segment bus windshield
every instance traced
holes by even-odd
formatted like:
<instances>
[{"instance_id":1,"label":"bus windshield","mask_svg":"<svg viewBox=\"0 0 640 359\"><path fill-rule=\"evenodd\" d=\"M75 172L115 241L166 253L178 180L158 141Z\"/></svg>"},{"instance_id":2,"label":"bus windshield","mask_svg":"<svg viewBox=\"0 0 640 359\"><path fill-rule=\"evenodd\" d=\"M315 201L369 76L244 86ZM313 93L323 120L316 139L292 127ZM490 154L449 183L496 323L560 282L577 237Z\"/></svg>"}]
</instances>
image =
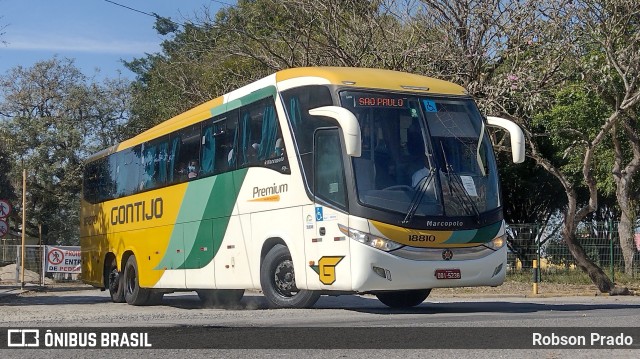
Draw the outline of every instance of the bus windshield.
<instances>
[{"instance_id":1,"label":"bus windshield","mask_svg":"<svg viewBox=\"0 0 640 359\"><path fill-rule=\"evenodd\" d=\"M353 112L359 121L362 141L362 156L352 158L358 200L365 206L406 214L405 222L414 216L476 216L496 208L500 205L496 164L491 145L480 114L472 99L457 97L425 97L397 94L366 92L342 91L341 96L342 106Z\"/></svg>"}]
</instances>

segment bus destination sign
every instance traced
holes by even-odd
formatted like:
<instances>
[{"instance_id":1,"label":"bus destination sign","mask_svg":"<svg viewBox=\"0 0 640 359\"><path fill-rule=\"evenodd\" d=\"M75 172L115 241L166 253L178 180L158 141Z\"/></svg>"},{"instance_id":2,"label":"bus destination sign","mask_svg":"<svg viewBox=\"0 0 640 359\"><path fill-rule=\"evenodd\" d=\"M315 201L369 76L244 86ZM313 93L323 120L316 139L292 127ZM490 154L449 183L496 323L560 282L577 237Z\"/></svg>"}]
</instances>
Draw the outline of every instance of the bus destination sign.
<instances>
[{"instance_id":1,"label":"bus destination sign","mask_svg":"<svg viewBox=\"0 0 640 359\"><path fill-rule=\"evenodd\" d=\"M370 96L363 95L361 96L355 96L355 103L356 107L366 107L389 108L406 108L408 104L407 98L392 97L374 96Z\"/></svg>"}]
</instances>

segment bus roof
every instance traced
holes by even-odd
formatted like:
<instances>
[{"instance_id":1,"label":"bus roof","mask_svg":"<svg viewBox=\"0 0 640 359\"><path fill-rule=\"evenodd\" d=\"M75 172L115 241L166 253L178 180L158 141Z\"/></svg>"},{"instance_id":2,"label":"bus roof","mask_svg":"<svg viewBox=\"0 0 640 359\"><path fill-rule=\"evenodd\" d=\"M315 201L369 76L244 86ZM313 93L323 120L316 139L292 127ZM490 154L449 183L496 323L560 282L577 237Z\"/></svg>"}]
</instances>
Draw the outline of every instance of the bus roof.
<instances>
[{"instance_id":1,"label":"bus roof","mask_svg":"<svg viewBox=\"0 0 640 359\"><path fill-rule=\"evenodd\" d=\"M352 86L359 89L366 88L392 91L397 92L417 92L435 94L462 95L468 94L463 87L450 82L425 76L390 70L365 68L335 67L303 67L282 70L269 77L274 77L275 85L288 80L303 79L316 79L318 84L328 84L344 86ZM155 126L130 139L96 153L89 157L87 161L98 159L107 155L159 137L165 134L197 122L205 120L211 116L211 109L223 104L228 94L206 102ZM235 91L246 92L245 90L255 91L261 89L255 86L256 82L264 82L267 77L245 86ZM311 83L306 81L299 84L303 85Z\"/></svg>"},{"instance_id":2,"label":"bus roof","mask_svg":"<svg viewBox=\"0 0 640 359\"><path fill-rule=\"evenodd\" d=\"M387 90L404 92L411 91L420 91L428 93L459 95L466 95L467 93L463 87L450 82L425 76L390 70L365 68L333 67L305 67L303 68L295 68L282 70L276 73L276 81L279 82L286 80L303 77L318 77L326 80L331 84L344 86L347 85L362 88L382 89Z\"/></svg>"}]
</instances>

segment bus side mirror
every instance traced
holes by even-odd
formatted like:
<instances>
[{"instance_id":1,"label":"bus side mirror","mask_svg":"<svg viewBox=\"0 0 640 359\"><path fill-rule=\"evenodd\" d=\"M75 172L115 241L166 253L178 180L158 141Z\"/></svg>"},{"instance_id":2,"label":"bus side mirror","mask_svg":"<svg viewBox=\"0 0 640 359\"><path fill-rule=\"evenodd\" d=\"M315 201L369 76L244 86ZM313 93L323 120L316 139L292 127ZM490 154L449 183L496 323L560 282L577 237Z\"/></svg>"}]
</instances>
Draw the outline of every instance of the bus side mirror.
<instances>
[{"instance_id":1,"label":"bus side mirror","mask_svg":"<svg viewBox=\"0 0 640 359\"><path fill-rule=\"evenodd\" d=\"M521 128L515 123L509 120L503 118L491 116L487 116L487 122L489 126L498 127L503 129L509 132L510 137L512 154L512 158L514 163L522 163L525 158L525 143L524 134Z\"/></svg>"},{"instance_id":2,"label":"bus side mirror","mask_svg":"<svg viewBox=\"0 0 640 359\"><path fill-rule=\"evenodd\" d=\"M309 114L313 116L323 116L335 119L338 123L344 135L346 151L349 156L356 157L361 157L361 136L359 123L354 114L350 111L344 108L336 106L325 106L309 110Z\"/></svg>"}]
</instances>

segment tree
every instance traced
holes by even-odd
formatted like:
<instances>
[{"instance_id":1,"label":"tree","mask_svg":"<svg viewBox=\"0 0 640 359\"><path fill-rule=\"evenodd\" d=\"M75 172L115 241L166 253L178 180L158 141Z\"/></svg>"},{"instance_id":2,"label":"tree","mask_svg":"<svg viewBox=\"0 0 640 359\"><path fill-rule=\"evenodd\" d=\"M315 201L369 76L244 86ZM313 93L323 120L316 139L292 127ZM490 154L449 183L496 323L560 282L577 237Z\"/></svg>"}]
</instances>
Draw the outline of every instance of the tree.
<instances>
[{"instance_id":1,"label":"tree","mask_svg":"<svg viewBox=\"0 0 640 359\"><path fill-rule=\"evenodd\" d=\"M72 60L54 58L34 64L31 68L16 67L0 78L0 131L2 142L8 144L12 164L12 177L21 178L22 169L28 169L27 211L28 215L26 230L30 236L37 236L40 223L48 229L48 243L77 244L79 240L79 205L83 166L83 159L103 146L111 144L117 139L119 129L127 118L127 85L125 81L107 80L102 84L91 81L75 67Z\"/></svg>"},{"instance_id":2,"label":"tree","mask_svg":"<svg viewBox=\"0 0 640 359\"><path fill-rule=\"evenodd\" d=\"M639 124L638 119L640 95L639 77L640 73L640 4L630 0L621 0L599 1L591 0L584 2L584 31L591 34L593 52L590 58L586 81L598 90L600 96L613 110L611 115L615 116L610 133L613 145L614 162L611 166L615 188L617 203L620 210L620 219L618 227L618 235L624 258L626 273L631 274L633 265L634 247L634 222L637 217L637 202L634 196L634 181L640 169L640 141L638 135Z\"/></svg>"},{"instance_id":3,"label":"tree","mask_svg":"<svg viewBox=\"0 0 640 359\"><path fill-rule=\"evenodd\" d=\"M246 1L240 0L237 6L225 9L213 14L206 10L198 18L179 29L163 19L157 21L156 27L163 35L172 36L163 42L162 52L129 62L127 66L139 76L134 87L133 110L137 127L129 130L130 136L204 102L284 68L308 66L352 66L406 69L411 58L404 49L416 49L404 39L416 40L410 36L399 36L403 27L399 20L393 17L385 4L395 1L363 1L357 0L320 2L308 0L264 0Z\"/></svg>"},{"instance_id":4,"label":"tree","mask_svg":"<svg viewBox=\"0 0 640 359\"><path fill-rule=\"evenodd\" d=\"M621 120L620 126L614 126L612 130L612 139L614 144L615 158L612 170L613 177L616 185L616 193L617 203L621 211L620 220L618 226L618 236L624 259L625 273L629 275L633 275L633 260L635 252L634 233L635 222L638 213L637 208L638 204L637 197L634 193L637 189L633 185L634 180L636 180L640 169L640 137L638 134L640 127L636 113L631 112ZM622 142L626 139L629 150L625 151ZM618 132L618 127L622 127L623 137Z\"/></svg>"},{"instance_id":5,"label":"tree","mask_svg":"<svg viewBox=\"0 0 640 359\"><path fill-rule=\"evenodd\" d=\"M3 146L0 150L0 199L4 199L12 201L16 199L12 181L11 182L10 176L12 164L11 163L11 159L6 150Z\"/></svg>"},{"instance_id":6,"label":"tree","mask_svg":"<svg viewBox=\"0 0 640 359\"><path fill-rule=\"evenodd\" d=\"M564 218L561 232L577 263L603 292L617 293L615 286L599 267L587 257L576 235L579 223L605 211L598 212L599 198L613 187L610 175L604 176L602 163L613 164L613 142L609 142L611 132L638 102L636 64L638 56L637 7L632 0L522 0L505 2L500 0L381 0L377 1L241 0L236 7L223 10L214 15L205 13L197 26L190 23L181 29L170 28L174 37L163 44L163 52L130 63L138 74L134 111L146 128L196 104L280 69L291 67L328 65L374 67L408 71L445 79L461 84L475 97L485 113L512 118L524 128L529 148L528 156L547 173L538 177L544 181L551 177L557 180L548 190L564 193L564 200L536 202L546 218L560 212ZM529 175L536 172L525 166L521 171L503 172L502 178ZM580 103L598 106L597 110L580 108ZM575 98L566 92L576 87L580 90ZM518 209L506 206L508 216L515 214ZM508 151L499 139L497 148ZM606 101L604 88L614 101Z\"/></svg>"},{"instance_id":7,"label":"tree","mask_svg":"<svg viewBox=\"0 0 640 359\"><path fill-rule=\"evenodd\" d=\"M597 48L605 51L610 68L623 69L611 59L622 60L623 55L631 58L624 64L632 64L636 55L631 48L610 47L610 44L630 44L628 35L624 41L613 41L612 35L620 36L625 34L620 28L630 22L622 18L623 12L635 17L631 2L617 1L615 5L599 7L583 1L527 1L503 2L498 0L485 2L460 0L461 1L423 0L424 7L417 14L423 18L417 25L424 29L424 39L438 39L428 43L438 54L447 54L440 59L426 58L433 69L444 69L444 73L451 73L454 81L461 82L477 97L488 112L498 113L516 120L524 129L530 151L529 156L559 181L564 189L567 200L561 233L579 267L586 272L602 292L616 293L615 286L599 267L589 259L579 243L575 233L580 222L597 209L598 194L594 168L595 153L621 114L618 109L594 124L596 131L577 143L584 145L579 170L579 184L587 189L587 201L582 205L578 196L579 192L573 177L550 159L553 153L545 153L533 119L538 112L549 111L554 101L554 94L568 82L580 80L578 76L585 73L583 67L585 50ZM626 87L618 103L628 108L636 101L634 72L618 71ZM571 150L577 146L572 144L563 150Z\"/></svg>"},{"instance_id":8,"label":"tree","mask_svg":"<svg viewBox=\"0 0 640 359\"><path fill-rule=\"evenodd\" d=\"M598 182L595 174L596 170L594 163L597 151L615 126L621 121L626 112L634 108L640 100L640 88L638 84L640 72L640 58L638 54L638 33L637 28L630 27L637 18L640 8L634 1L589 1L577 2L576 11L578 42L584 50L594 50L605 54L602 62L598 56L591 57L596 59L594 64L582 61L586 82L592 85L600 93L614 94L615 103L607 113L595 118L596 122L591 124L591 133L580 141L583 145L581 167L582 181L588 189L588 201L585 205L579 206L574 186L565 173L561 171L547 160L538 155L536 161L556 176L565 187L569 201L562 232L567 246L576 260L578 266L585 271L602 292L608 292L614 294L627 293L626 288L617 288L597 264L588 259L576 236L579 223L598 208ZM584 57L577 57L576 60L584 60ZM615 86L618 81L623 86Z\"/></svg>"}]
</instances>

